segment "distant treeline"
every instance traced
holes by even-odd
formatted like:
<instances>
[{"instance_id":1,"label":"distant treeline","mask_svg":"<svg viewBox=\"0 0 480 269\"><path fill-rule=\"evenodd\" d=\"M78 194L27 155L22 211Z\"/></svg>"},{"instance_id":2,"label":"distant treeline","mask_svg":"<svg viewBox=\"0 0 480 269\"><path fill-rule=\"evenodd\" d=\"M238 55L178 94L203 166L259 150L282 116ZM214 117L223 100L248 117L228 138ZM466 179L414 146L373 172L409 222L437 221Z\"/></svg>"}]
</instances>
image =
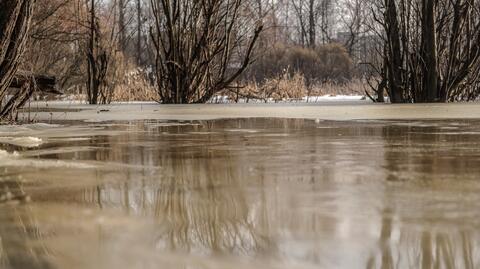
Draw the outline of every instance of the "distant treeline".
<instances>
[{"instance_id":1,"label":"distant treeline","mask_svg":"<svg viewBox=\"0 0 480 269\"><path fill-rule=\"evenodd\" d=\"M199 103L207 101L220 92L251 83L262 84L273 80L303 77L305 87L320 83L345 83L352 79L361 80L371 89L366 92L375 100L383 101L383 95L388 95L391 102L437 102L477 100L480 92L480 0L380 0L296 0L278 1L256 0L179 0L175 1L165 0L13 0L0 2L0 82L1 118L10 115L30 97L35 89L35 83L26 84L15 92L7 92L13 78L19 69L31 74L54 75L57 79L58 87L66 93L82 96L91 104L108 103L120 96L152 99L165 103Z\"/></svg>"}]
</instances>

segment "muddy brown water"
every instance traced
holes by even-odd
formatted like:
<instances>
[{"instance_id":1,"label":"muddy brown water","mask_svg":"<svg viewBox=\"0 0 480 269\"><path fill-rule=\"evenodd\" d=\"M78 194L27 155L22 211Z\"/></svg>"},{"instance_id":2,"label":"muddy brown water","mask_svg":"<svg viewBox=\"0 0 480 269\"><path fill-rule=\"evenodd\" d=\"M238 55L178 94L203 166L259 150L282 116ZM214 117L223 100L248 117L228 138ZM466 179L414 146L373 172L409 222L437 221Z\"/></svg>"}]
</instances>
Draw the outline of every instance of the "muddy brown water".
<instances>
[{"instance_id":1,"label":"muddy brown water","mask_svg":"<svg viewBox=\"0 0 480 269\"><path fill-rule=\"evenodd\" d=\"M42 143L21 145L23 140L5 140L0 146L0 193L5 199L0 205L0 268L460 268L480 268L480 120L420 121L350 121L342 122L293 119L230 119L224 120L183 122L149 121L102 123L64 123L0 128L0 137L21 136Z\"/></svg>"}]
</instances>

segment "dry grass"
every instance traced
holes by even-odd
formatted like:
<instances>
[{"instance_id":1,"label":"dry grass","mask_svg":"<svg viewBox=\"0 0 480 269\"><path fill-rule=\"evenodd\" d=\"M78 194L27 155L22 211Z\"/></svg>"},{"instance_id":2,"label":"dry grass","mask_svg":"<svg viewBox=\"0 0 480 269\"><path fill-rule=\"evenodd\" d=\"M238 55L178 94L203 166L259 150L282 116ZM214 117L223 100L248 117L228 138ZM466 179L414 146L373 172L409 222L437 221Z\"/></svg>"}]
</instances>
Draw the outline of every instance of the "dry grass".
<instances>
[{"instance_id":1,"label":"dry grass","mask_svg":"<svg viewBox=\"0 0 480 269\"><path fill-rule=\"evenodd\" d=\"M249 82L243 87L226 90L218 94L218 96L226 96L229 102L247 102L256 100L260 100L264 102L297 101L309 96L322 96L329 95L333 96L342 95L365 95L366 83L359 79L355 79L345 83L341 83L327 82L307 87L304 76L299 73L295 73L292 77L286 71L282 76L272 79L267 79L262 85L254 82ZM217 98L212 101L215 102L222 99Z\"/></svg>"},{"instance_id":2,"label":"dry grass","mask_svg":"<svg viewBox=\"0 0 480 269\"><path fill-rule=\"evenodd\" d=\"M268 79L261 85L255 82L249 82L243 87L225 90L219 93L218 96L227 96L229 101L238 102L241 100L261 100L266 102L272 100L277 102L278 101L289 99L302 98L306 93L305 79L302 74L296 73L291 77L286 71L284 74L276 78Z\"/></svg>"},{"instance_id":3,"label":"dry grass","mask_svg":"<svg viewBox=\"0 0 480 269\"><path fill-rule=\"evenodd\" d=\"M145 73L138 69L130 72L122 79L120 79L113 89L112 101L117 102L145 101L155 101L159 100L159 97L155 88L155 87L150 84L147 78Z\"/></svg>"},{"instance_id":4,"label":"dry grass","mask_svg":"<svg viewBox=\"0 0 480 269\"><path fill-rule=\"evenodd\" d=\"M248 82L240 87L236 87L222 91L210 102L245 102L256 101L269 102L298 101L310 96L324 96L328 95L332 96L343 95L365 95L365 89L369 87L365 82L359 79L354 79L348 82L344 83L327 82L307 87L306 81L303 75L299 73L289 74L289 72L285 72L278 78L266 79L264 83ZM119 102L146 101L158 101L159 97L155 87L149 82L147 77L142 70L134 69L121 79L117 79L113 87L112 102ZM85 95L78 94L69 99L78 100L85 100ZM228 99L217 98L224 95Z\"/></svg>"},{"instance_id":5,"label":"dry grass","mask_svg":"<svg viewBox=\"0 0 480 269\"><path fill-rule=\"evenodd\" d=\"M158 101L159 97L155 88L149 81L147 75L143 70L133 67L129 70L116 70L114 78L107 88L109 93L109 102L122 102L145 101ZM87 100L87 95L77 90L72 91L71 89L66 92L70 92L64 99L68 100L83 101ZM126 75L121 76L121 72L125 72Z\"/></svg>"},{"instance_id":6,"label":"dry grass","mask_svg":"<svg viewBox=\"0 0 480 269\"><path fill-rule=\"evenodd\" d=\"M338 83L328 82L313 86L308 96L319 96L330 95L334 96L339 95L365 95L365 89L368 88L368 85L360 79L354 79L350 81L345 83Z\"/></svg>"}]
</instances>

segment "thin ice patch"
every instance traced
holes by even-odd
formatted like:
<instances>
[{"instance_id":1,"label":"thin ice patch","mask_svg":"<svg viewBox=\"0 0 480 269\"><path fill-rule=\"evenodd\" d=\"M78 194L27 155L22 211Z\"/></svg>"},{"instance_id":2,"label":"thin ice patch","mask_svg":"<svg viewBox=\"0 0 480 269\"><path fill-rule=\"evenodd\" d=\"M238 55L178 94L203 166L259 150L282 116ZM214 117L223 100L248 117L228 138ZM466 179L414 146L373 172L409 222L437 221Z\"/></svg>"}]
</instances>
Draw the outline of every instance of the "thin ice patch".
<instances>
[{"instance_id":1,"label":"thin ice patch","mask_svg":"<svg viewBox=\"0 0 480 269\"><path fill-rule=\"evenodd\" d=\"M2 162L7 159L15 158L19 156L17 152L12 153L6 152L8 151L2 150L0 148L0 161L2 161Z\"/></svg>"},{"instance_id":2,"label":"thin ice patch","mask_svg":"<svg viewBox=\"0 0 480 269\"><path fill-rule=\"evenodd\" d=\"M15 152L11 153L0 149L0 167L13 167L46 168L82 168L80 169L87 168L95 168L96 166L84 163L74 162L70 162L58 160L42 160L34 159L22 158L19 153Z\"/></svg>"},{"instance_id":3,"label":"thin ice patch","mask_svg":"<svg viewBox=\"0 0 480 269\"><path fill-rule=\"evenodd\" d=\"M246 133L256 133L260 132L259 130L251 129L227 129L224 131L231 132Z\"/></svg>"},{"instance_id":4,"label":"thin ice patch","mask_svg":"<svg viewBox=\"0 0 480 269\"><path fill-rule=\"evenodd\" d=\"M0 137L0 143L8 144L16 146L28 148L32 148L37 147L43 144L43 140L41 138L28 136L29 137Z\"/></svg>"}]
</instances>

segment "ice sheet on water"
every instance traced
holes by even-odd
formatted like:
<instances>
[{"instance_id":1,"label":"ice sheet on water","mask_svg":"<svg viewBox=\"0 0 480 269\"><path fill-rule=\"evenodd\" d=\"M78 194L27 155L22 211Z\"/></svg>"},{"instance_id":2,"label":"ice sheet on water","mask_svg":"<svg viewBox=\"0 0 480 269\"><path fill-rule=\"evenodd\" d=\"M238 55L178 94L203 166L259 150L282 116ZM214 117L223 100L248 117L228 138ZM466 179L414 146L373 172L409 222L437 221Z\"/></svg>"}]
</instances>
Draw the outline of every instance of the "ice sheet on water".
<instances>
[{"instance_id":1,"label":"ice sheet on water","mask_svg":"<svg viewBox=\"0 0 480 269\"><path fill-rule=\"evenodd\" d=\"M0 125L0 133L5 132L23 131L28 130L41 130L60 127L63 125L55 124L39 123L35 123L33 124L13 125Z\"/></svg>"},{"instance_id":2,"label":"ice sheet on water","mask_svg":"<svg viewBox=\"0 0 480 269\"><path fill-rule=\"evenodd\" d=\"M198 123L184 122L162 122L158 123L153 123L148 125L148 129L152 129L160 127L169 127L186 126L197 126L202 125Z\"/></svg>"},{"instance_id":3,"label":"ice sheet on water","mask_svg":"<svg viewBox=\"0 0 480 269\"><path fill-rule=\"evenodd\" d=\"M35 149L26 151L21 153L22 158L23 157L35 157L35 158L46 155L57 154L63 154L74 153L85 152L94 151L98 149L99 148L88 146L75 146L73 147L65 147L41 149Z\"/></svg>"},{"instance_id":4,"label":"ice sheet on water","mask_svg":"<svg viewBox=\"0 0 480 269\"><path fill-rule=\"evenodd\" d=\"M43 142L42 138L28 136L26 137L0 137L0 143L7 144L8 144L21 147L32 148L40 146Z\"/></svg>"},{"instance_id":5,"label":"ice sheet on water","mask_svg":"<svg viewBox=\"0 0 480 269\"><path fill-rule=\"evenodd\" d=\"M11 136L15 135L16 136L27 133L48 130L61 127L62 125L55 124L39 123L35 123L35 124L13 125L0 125L0 136Z\"/></svg>"},{"instance_id":6,"label":"ice sheet on water","mask_svg":"<svg viewBox=\"0 0 480 269\"><path fill-rule=\"evenodd\" d=\"M111 136L126 132L128 130L113 130L106 128L114 126L114 124L109 124L109 126L103 124L87 125L61 125L55 124L35 123L37 124L15 125L8 125L0 126L0 143L6 143L18 146L27 147L35 147L45 143L57 141L63 139L70 139L71 141L88 140L94 136Z\"/></svg>"},{"instance_id":7,"label":"ice sheet on water","mask_svg":"<svg viewBox=\"0 0 480 269\"><path fill-rule=\"evenodd\" d=\"M248 135L244 137L266 137L266 138L270 137L274 138L281 137L287 137L291 135L287 133L267 133L263 134L253 135Z\"/></svg>"},{"instance_id":8,"label":"ice sheet on water","mask_svg":"<svg viewBox=\"0 0 480 269\"><path fill-rule=\"evenodd\" d=\"M456 132L425 132L421 134L441 135L476 135L476 136L480 135L480 132L472 131L460 131Z\"/></svg>"},{"instance_id":9,"label":"ice sheet on water","mask_svg":"<svg viewBox=\"0 0 480 269\"><path fill-rule=\"evenodd\" d=\"M95 168L96 166L91 164L75 162L64 161L58 160L48 160L32 159L24 158L17 152L10 152L0 149L0 167L17 167L40 168L58 168L62 167L69 168L76 168L80 169L87 168Z\"/></svg>"},{"instance_id":10,"label":"ice sheet on water","mask_svg":"<svg viewBox=\"0 0 480 269\"><path fill-rule=\"evenodd\" d=\"M260 132L259 130L251 129L227 129L224 131L231 132L246 133L256 133Z\"/></svg>"},{"instance_id":11,"label":"ice sheet on water","mask_svg":"<svg viewBox=\"0 0 480 269\"><path fill-rule=\"evenodd\" d=\"M4 150L1 150L0 148L0 161L3 163L4 160L9 159L16 158L18 157L18 153L14 152L15 153L10 153Z\"/></svg>"},{"instance_id":12,"label":"ice sheet on water","mask_svg":"<svg viewBox=\"0 0 480 269\"><path fill-rule=\"evenodd\" d=\"M207 132L201 131L197 131L195 132L186 132L186 134L193 135L212 135L219 134L219 132Z\"/></svg>"}]
</instances>

